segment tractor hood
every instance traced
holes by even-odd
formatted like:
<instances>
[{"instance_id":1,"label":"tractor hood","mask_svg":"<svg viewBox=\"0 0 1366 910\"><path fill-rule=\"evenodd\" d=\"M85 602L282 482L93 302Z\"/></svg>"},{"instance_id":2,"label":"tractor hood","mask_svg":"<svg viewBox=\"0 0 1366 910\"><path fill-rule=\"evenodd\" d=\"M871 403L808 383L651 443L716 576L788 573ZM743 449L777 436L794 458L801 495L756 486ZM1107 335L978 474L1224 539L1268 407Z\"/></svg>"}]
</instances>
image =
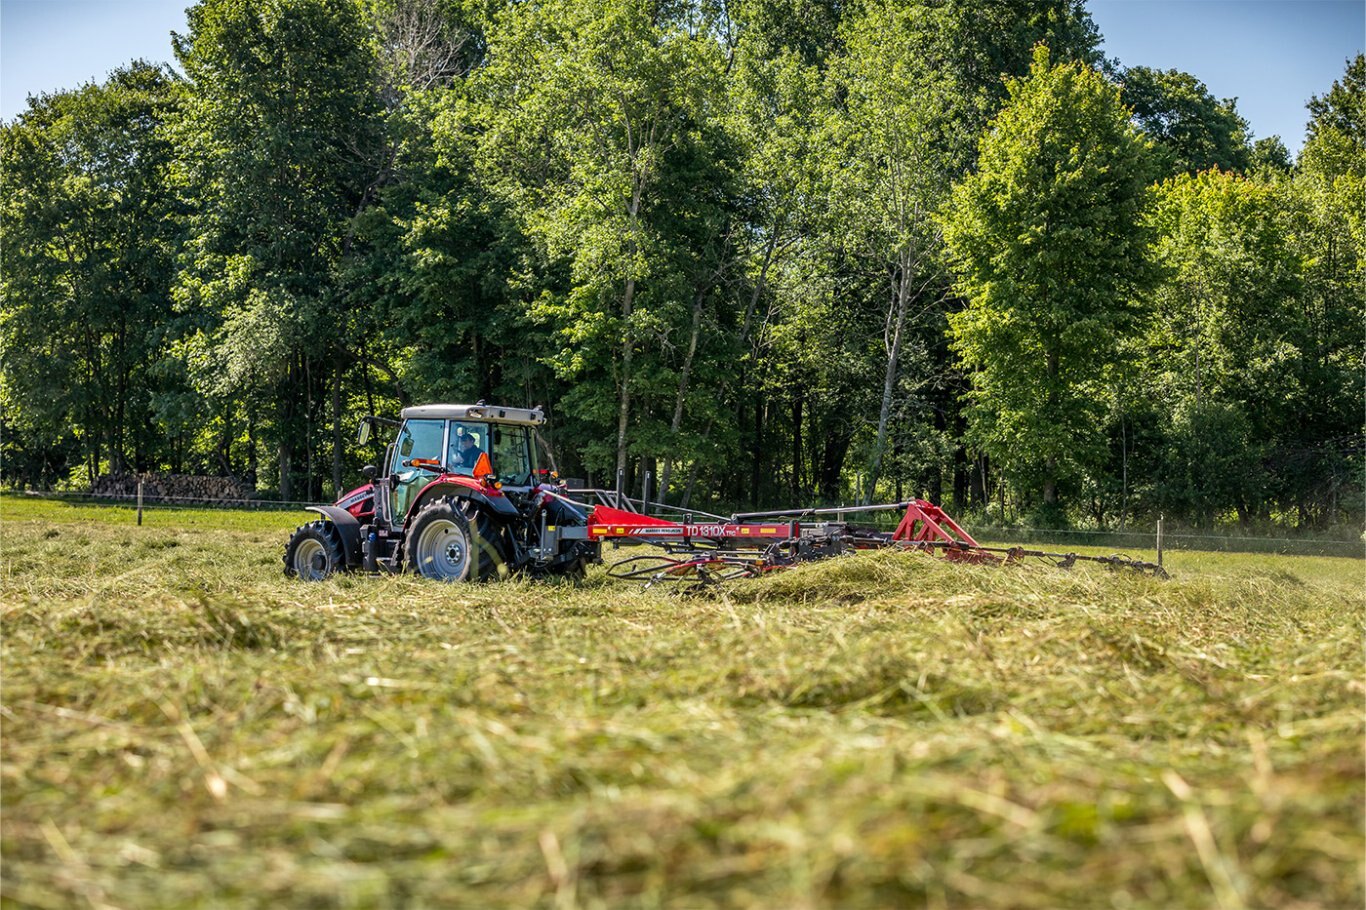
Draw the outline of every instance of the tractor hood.
<instances>
[{"instance_id":1,"label":"tractor hood","mask_svg":"<svg viewBox=\"0 0 1366 910\"><path fill-rule=\"evenodd\" d=\"M401 413L402 419L438 419L484 421L496 423L537 427L545 423L545 418L540 406L530 409L480 404L471 405L461 404L431 404L404 408Z\"/></svg>"},{"instance_id":2,"label":"tractor hood","mask_svg":"<svg viewBox=\"0 0 1366 910\"><path fill-rule=\"evenodd\" d=\"M357 518L372 516L374 512L374 483L367 483L346 493L337 500L334 505L344 509Z\"/></svg>"}]
</instances>

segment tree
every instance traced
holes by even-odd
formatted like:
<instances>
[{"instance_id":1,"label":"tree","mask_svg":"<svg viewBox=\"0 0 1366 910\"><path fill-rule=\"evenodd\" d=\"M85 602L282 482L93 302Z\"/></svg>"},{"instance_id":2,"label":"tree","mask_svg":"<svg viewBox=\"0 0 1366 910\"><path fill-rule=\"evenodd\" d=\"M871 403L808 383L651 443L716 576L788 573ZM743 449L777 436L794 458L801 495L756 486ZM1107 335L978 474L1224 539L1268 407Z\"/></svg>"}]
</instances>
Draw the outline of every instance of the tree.
<instances>
[{"instance_id":1,"label":"tree","mask_svg":"<svg viewBox=\"0 0 1366 910\"><path fill-rule=\"evenodd\" d=\"M187 354L210 403L226 420L246 406L274 417L266 427L276 446L281 496L292 496L296 446L303 439L308 496L318 495L313 467L314 430L327 426L322 407L332 386L334 453L339 445L337 394L341 371L350 360L345 347L346 324L335 279L338 264L349 242L351 221L369 200L379 135L376 63L368 29L355 0L203 0L187 12L189 31L174 40L176 55L189 81L184 115L177 127L187 191L200 202L177 291L179 305L200 320L200 336L189 340Z\"/></svg>"},{"instance_id":2,"label":"tree","mask_svg":"<svg viewBox=\"0 0 1366 910\"><path fill-rule=\"evenodd\" d=\"M943 294L936 258L940 242L939 229L933 218L971 147L970 119L961 102L964 95L937 41L934 8L874 3L846 28L846 52L836 63L833 72L842 100L831 119L831 135L837 154L829 159L832 218L841 243L866 263L870 272L886 279L881 335L883 363L881 390L864 499L874 496L881 473L894 401L912 320L935 308Z\"/></svg>"},{"instance_id":3,"label":"tree","mask_svg":"<svg viewBox=\"0 0 1366 910\"><path fill-rule=\"evenodd\" d=\"M1248 163L1248 172L1270 172L1288 175L1292 169L1292 160L1288 149L1277 134L1254 141Z\"/></svg>"},{"instance_id":4,"label":"tree","mask_svg":"<svg viewBox=\"0 0 1366 910\"><path fill-rule=\"evenodd\" d=\"M1193 173L1215 167L1225 170L1244 170L1250 163L1248 122L1237 113L1235 99L1216 100L1203 83L1190 74L1176 70L1155 70L1141 65L1125 70L1122 77L1122 101L1132 108L1134 120L1156 145L1155 154L1163 174Z\"/></svg>"},{"instance_id":5,"label":"tree","mask_svg":"<svg viewBox=\"0 0 1366 910\"><path fill-rule=\"evenodd\" d=\"M1302 439L1282 459L1293 485L1289 491L1301 522L1321 522L1338 514L1343 503L1361 502L1362 452L1360 444L1361 402L1365 397L1361 327L1366 320L1366 302L1361 291L1366 285L1366 55L1358 55L1328 93L1311 99L1308 106L1312 117L1293 181L1300 214L1293 235L1304 270L1304 293L1295 312L1303 331L1300 362L1304 397L1296 411Z\"/></svg>"},{"instance_id":6,"label":"tree","mask_svg":"<svg viewBox=\"0 0 1366 910\"><path fill-rule=\"evenodd\" d=\"M1343 77L1335 81L1329 91L1321 96L1314 96L1307 104L1311 119L1308 125L1308 141L1313 141L1328 130L1336 131L1349 139L1359 147L1366 147L1366 54L1360 54L1348 61Z\"/></svg>"},{"instance_id":7,"label":"tree","mask_svg":"<svg viewBox=\"0 0 1366 910\"><path fill-rule=\"evenodd\" d=\"M180 92L171 74L163 68L138 61L114 71L105 83L30 99L29 109L3 128L4 189L0 217L5 243L5 266L0 288L0 397L5 406L7 428L22 444L6 461L7 474L18 460L27 482L52 483L75 461L84 461L91 479L106 465L112 472L145 465L166 454L167 437L176 431L157 419L156 399L176 384L159 368L167 353L173 319L169 289L179 237L178 202L169 186L173 155L164 126L176 109Z\"/></svg>"},{"instance_id":8,"label":"tree","mask_svg":"<svg viewBox=\"0 0 1366 910\"><path fill-rule=\"evenodd\" d=\"M1161 403L1158 420L1167 427L1168 457L1158 481L1158 506L1193 516L1198 523L1208 527L1223 510L1236 509L1245 521L1261 509L1259 458L1281 440L1294 435L1295 411L1305 405L1298 382L1302 324L1294 312L1301 289L1300 258L1293 245L1293 204L1286 181L1255 180L1211 170L1195 176L1183 175L1160 184L1152 217L1155 233L1154 256L1165 276L1154 292L1154 312L1144 364L1146 399ZM1209 444L1217 430L1217 445Z\"/></svg>"},{"instance_id":9,"label":"tree","mask_svg":"<svg viewBox=\"0 0 1366 910\"><path fill-rule=\"evenodd\" d=\"M968 307L950 318L953 345L972 374L970 438L1020 480L1040 483L1046 505L1058 503L1058 485L1093 468L1103 455L1101 426L1107 381L1120 362L1119 341L1135 319L1141 293L1153 280L1145 254L1149 233L1141 219L1151 200L1149 146L1128 119L1117 88L1084 64L1052 66L1047 48L1038 47L1029 77L1008 82L1009 101L981 139L978 170L957 185L941 218L949 256Z\"/></svg>"},{"instance_id":10,"label":"tree","mask_svg":"<svg viewBox=\"0 0 1366 910\"><path fill-rule=\"evenodd\" d=\"M590 3L563 2L506 9L489 30L489 63L473 76L473 101L439 127L447 139L468 130L481 137L476 159L486 184L507 202L548 263L568 263L569 288L547 291L533 306L534 315L549 326L559 344L548 357L561 378L579 382L563 399L569 413L597 431L585 448L590 465L627 471L629 454L658 455L665 432L650 415L681 388L685 397L700 322L693 319L695 295L716 279L716 265L694 261L679 231L715 221L714 202L725 189L709 117L719 109L723 56L692 11L631 0L600 0ZM700 164L709 165L687 185L669 179ZM610 431L603 385L616 391ZM658 356L642 358L642 347L654 343Z\"/></svg>"}]
</instances>

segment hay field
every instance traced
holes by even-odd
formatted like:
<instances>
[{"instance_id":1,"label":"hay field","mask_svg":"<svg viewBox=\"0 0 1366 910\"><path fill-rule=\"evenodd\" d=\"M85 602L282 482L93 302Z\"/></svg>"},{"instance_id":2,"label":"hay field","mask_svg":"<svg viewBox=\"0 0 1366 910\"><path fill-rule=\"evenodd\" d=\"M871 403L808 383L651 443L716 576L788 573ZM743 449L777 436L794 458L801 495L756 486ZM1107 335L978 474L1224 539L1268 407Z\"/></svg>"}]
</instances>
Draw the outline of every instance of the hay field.
<instances>
[{"instance_id":1,"label":"hay field","mask_svg":"<svg viewBox=\"0 0 1366 910\"><path fill-rule=\"evenodd\" d=\"M863 554L731 586L723 597L681 597L593 575L581 588L524 583L446 587L410 578L348 578L310 586L283 578L279 552L298 515L154 510L138 529L129 510L0 499L3 694L0 712L1 903L7 907L509 907L1342 908L1363 906L1363 562L1343 559L1174 554L1170 583L1083 567L1073 572L956 567L913 554Z\"/></svg>"}]
</instances>

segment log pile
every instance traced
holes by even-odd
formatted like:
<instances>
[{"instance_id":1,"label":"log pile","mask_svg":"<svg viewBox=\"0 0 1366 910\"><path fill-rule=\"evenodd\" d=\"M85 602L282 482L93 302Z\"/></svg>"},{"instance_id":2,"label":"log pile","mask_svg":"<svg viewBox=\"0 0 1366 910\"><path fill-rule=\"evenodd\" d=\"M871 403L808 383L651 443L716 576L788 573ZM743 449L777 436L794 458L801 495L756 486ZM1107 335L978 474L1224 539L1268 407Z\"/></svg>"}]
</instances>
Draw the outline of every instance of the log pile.
<instances>
[{"instance_id":1,"label":"log pile","mask_svg":"<svg viewBox=\"0 0 1366 910\"><path fill-rule=\"evenodd\" d=\"M124 498L136 496L139 479L144 483L144 502L164 501L174 502L197 501L209 502L248 499L253 496L254 491L240 480L230 476L164 474L144 473L100 474L93 483L90 491L92 496Z\"/></svg>"}]
</instances>

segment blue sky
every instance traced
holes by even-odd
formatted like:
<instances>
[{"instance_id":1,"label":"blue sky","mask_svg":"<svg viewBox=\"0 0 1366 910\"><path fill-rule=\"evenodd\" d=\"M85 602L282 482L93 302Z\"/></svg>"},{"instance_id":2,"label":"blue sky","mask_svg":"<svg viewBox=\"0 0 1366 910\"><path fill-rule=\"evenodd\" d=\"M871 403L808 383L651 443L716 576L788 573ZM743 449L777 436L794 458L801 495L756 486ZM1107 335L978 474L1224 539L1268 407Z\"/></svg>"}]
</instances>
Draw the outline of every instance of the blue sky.
<instances>
[{"instance_id":1,"label":"blue sky","mask_svg":"<svg viewBox=\"0 0 1366 910\"><path fill-rule=\"evenodd\" d=\"M1324 94L1343 73L1347 59L1361 52L1366 41L1366 0L1090 0L1088 7L1103 36L1105 56L1117 58L1126 66L1143 65L1159 69L1178 69L1195 75L1219 98L1236 97L1239 112L1248 120L1257 139L1278 133L1293 154L1299 150L1308 116L1304 106L1312 94Z\"/></svg>"},{"instance_id":2,"label":"blue sky","mask_svg":"<svg viewBox=\"0 0 1366 910\"><path fill-rule=\"evenodd\" d=\"M1366 0L1091 0L1088 6L1105 39L1104 52L1126 64L1181 69L1204 81L1216 97L1236 97L1257 138L1278 133L1294 153L1302 143L1308 97L1325 92L1344 70L1345 62L1366 46ZM184 10L191 0L0 0L0 118L11 119L24 109L27 94L74 87L92 80L102 80L110 70L137 57L158 61L171 60L170 30L184 30Z\"/></svg>"},{"instance_id":3,"label":"blue sky","mask_svg":"<svg viewBox=\"0 0 1366 910\"><path fill-rule=\"evenodd\" d=\"M0 117L9 120L26 108L27 95L77 87L91 81L102 81L111 70L136 58L165 63L173 59L170 30L185 31L185 11L193 0L0 0Z\"/></svg>"}]
</instances>

